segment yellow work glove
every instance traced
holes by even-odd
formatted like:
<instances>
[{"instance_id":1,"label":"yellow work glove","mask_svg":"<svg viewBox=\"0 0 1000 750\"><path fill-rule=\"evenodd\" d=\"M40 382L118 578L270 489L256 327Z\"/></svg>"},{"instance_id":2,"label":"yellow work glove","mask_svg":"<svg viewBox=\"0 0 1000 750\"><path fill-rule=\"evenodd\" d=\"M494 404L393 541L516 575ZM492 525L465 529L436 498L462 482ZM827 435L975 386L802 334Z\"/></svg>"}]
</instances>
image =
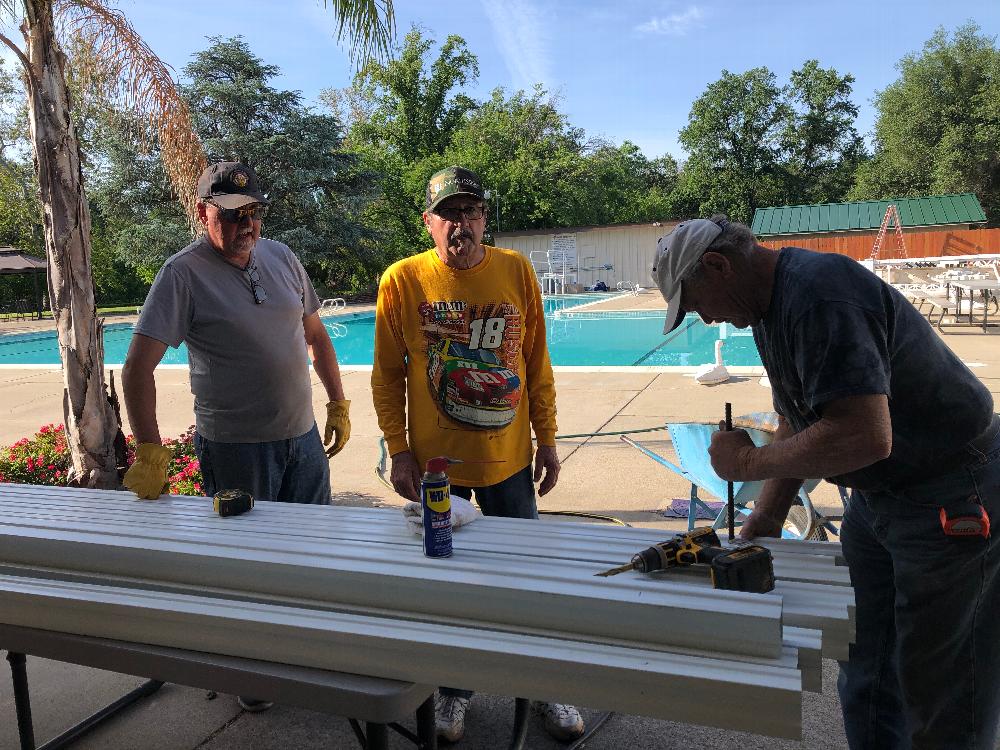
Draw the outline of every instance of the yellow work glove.
<instances>
[{"instance_id":1,"label":"yellow work glove","mask_svg":"<svg viewBox=\"0 0 1000 750\"><path fill-rule=\"evenodd\" d=\"M134 492L141 499L156 499L161 495L167 492L169 486L168 475L168 468L172 455L171 450L164 446L151 443L142 443L136 449L136 459L126 473L123 482L126 487Z\"/></svg>"},{"instance_id":2,"label":"yellow work glove","mask_svg":"<svg viewBox=\"0 0 1000 750\"><path fill-rule=\"evenodd\" d=\"M349 413L350 400L343 400L327 402L327 418L324 437L324 446L329 446L326 451L327 455L331 458L341 451L348 441L351 433L351 427ZM330 444L335 432L337 438Z\"/></svg>"}]
</instances>

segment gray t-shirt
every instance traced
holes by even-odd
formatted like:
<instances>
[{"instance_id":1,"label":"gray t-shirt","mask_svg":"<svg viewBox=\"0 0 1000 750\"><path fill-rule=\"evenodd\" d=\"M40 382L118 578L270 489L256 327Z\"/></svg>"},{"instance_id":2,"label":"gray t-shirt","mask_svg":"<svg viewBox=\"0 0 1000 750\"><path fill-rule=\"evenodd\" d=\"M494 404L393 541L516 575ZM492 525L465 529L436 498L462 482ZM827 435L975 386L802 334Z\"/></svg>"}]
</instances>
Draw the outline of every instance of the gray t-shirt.
<instances>
[{"instance_id":1,"label":"gray t-shirt","mask_svg":"<svg viewBox=\"0 0 1000 750\"><path fill-rule=\"evenodd\" d=\"M989 428L994 404L990 392L941 339L914 306L897 291L855 261L844 256L788 247L781 249L776 268L774 288L768 313L752 331L771 384L775 409L798 432L821 419L825 403L848 396L886 394L893 428L891 456L850 474L828 478L835 483L864 490L893 490L933 475L936 468Z\"/></svg>"},{"instance_id":2,"label":"gray t-shirt","mask_svg":"<svg viewBox=\"0 0 1000 750\"><path fill-rule=\"evenodd\" d=\"M291 439L309 431L314 423L307 350L302 319L319 309L319 300L304 269L287 245L261 238L254 247L252 261L261 275L258 285L266 291L266 301L256 305L247 272L225 261L203 237L169 258L155 278L134 331L176 348L186 341L189 357L191 390L195 397L196 429L207 439L222 442L248 443Z\"/></svg>"}]
</instances>

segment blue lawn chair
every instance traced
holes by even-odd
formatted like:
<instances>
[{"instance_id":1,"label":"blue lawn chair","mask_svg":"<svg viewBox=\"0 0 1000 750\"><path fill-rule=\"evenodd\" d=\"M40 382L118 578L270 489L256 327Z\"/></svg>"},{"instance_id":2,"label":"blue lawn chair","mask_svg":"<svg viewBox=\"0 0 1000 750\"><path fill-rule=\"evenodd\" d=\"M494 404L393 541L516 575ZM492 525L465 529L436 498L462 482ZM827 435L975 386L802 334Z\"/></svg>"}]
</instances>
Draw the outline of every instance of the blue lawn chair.
<instances>
[{"instance_id":1,"label":"blue lawn chair","mask_svg":"<svg viewBox=\"0 0 1000 750\"><path fill-rule=\"evenodd\" d=\"M712 434L719 429L717 422L709 423L668 423L667 426L680 467L624 435L620 439L685 479L691 482L690 502L688 513L688 530L695 529L699 507L711 514L717 513L698 496L699 488L723 501L727 500L727 482L719 477L711 467L708 450ZM825 539L827 532L837 535L837 529L831 522L816 511L808 495L820 483L820 479L805 480L798 496L799 505L793 506L782 534L783 538ZM764 481L733 482L735 514L735 524L739 526L751 511L750 505L759 497ZM771 443L774 422L766 412L735 419L734 424L746 430L756 445L761 446ZM724 529L728 527L727 509L724 505L712 524L713 529ZM748 425L759 424L763 429Z\"/></svg>"}]
</instances>

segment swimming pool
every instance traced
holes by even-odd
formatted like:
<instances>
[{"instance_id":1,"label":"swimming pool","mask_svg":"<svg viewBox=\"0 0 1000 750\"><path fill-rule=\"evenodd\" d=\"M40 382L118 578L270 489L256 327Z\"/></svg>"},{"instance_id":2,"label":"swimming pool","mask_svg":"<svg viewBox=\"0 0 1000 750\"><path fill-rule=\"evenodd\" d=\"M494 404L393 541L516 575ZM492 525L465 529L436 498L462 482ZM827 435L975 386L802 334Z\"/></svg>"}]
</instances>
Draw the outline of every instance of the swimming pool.
<instances>
[{"instance_id":1,"label":"swimming pool","mask_svg":"<svg viewBox=\"0 0 1000 750\"><path fill-rule=\"evenodd\" d=\"M725 338L724 359L727 366L761 366L750 331L739 331L727 326L706 326L693 316L668 336L662 335L663 313L572 312L572 308L609 296L574 295L545 299L545 317L550 355L554 366L626 366L693 367L714 361L714 345L720 337ZM332 336L340 363L346 365L372 365L374 343L374 313L354 313L324 319ZM0 366L60 365L55 332L0 335ZM122 365L132 336L132 324L105 325L105 360L108 365ZM168 348L163 360L165 365L187 365L187 350L183 344L177 349Z\"/></svg>"}]
</instances>

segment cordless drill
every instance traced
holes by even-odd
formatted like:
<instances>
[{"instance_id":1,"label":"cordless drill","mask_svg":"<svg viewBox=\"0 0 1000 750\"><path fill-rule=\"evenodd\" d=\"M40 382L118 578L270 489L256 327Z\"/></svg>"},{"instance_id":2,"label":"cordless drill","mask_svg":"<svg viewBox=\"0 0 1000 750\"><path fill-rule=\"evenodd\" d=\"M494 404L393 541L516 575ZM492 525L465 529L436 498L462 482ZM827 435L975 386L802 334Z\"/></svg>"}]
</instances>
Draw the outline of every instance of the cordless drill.
<instances>
[{"instance_id":1,"label":"cordless drill","mask_svg":"<svg viewBox=\"0 0 1000 750\"><path fill-rule=\"evenodd\" d=\"M770 550L758 545L747 545L723 548L716 532L711 527L702 527L676 536L670 540L656 544L634 555L630 563L598 574L605 577L632 570L648 573L672 568L703 563L709 567L714 588L755 593L766 593L774 589L773 559Z\"/></svg>"}]
</instances>

